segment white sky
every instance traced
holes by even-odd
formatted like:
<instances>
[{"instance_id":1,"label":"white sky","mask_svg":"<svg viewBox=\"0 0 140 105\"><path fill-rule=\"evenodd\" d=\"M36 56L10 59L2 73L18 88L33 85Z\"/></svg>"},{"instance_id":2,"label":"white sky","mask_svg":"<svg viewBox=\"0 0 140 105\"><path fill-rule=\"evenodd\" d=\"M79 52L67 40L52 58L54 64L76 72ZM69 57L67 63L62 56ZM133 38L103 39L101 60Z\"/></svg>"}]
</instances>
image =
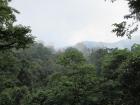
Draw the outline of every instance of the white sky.
<instances>
[{"instance_id":1,"label":"white sky","mask_svg":"<svg viewBox=\"0 0 140 105\"><path fill-rule=\"evenodd\" d=\"M128 13L127 3L122 0L119 0L113 4L109 2L105 2L104 0L13 0L12 2L12 6L21 12L17 17L18 23L29 26L31 26L32 31L33 35L37 37L37 40L41 40L42 41L47 45L53 45L56 47L61 47L73 45L79 42L84 41L97 41L108 42L112 42L120 40L121 39L117 37L111 33L112 27L111 25L115 22L120 22L123 18L124 15Z\"/></svg>"}]
</instances>

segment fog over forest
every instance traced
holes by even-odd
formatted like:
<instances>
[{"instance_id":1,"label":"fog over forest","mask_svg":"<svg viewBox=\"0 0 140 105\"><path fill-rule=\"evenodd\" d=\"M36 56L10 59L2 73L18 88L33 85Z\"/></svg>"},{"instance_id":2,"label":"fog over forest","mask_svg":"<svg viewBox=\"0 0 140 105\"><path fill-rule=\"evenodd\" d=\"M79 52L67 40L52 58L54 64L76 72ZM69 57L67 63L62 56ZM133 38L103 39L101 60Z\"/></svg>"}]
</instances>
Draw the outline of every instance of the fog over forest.
<instances>
[{"instance_id":1,"label":"fog over forest","mask_svg":"<svg viewBox=\"0 0 140 105\"><path fill-rule=\"evenodd\" d=\"M65 0L15 0L0 0L0 105L140 105L140 33L139 29L140 15L140 0Z\"/></svg>"}]
</instances>

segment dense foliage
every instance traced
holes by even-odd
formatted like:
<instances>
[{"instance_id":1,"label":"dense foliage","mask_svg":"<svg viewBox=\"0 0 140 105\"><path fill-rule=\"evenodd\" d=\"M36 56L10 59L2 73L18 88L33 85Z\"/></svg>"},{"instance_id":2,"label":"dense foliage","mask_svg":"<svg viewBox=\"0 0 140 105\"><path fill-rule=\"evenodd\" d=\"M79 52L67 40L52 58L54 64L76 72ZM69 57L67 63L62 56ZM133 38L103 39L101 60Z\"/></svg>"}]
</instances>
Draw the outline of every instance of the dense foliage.
<instances>
[{"instance_id":1,"label":"dense foliage","mask_svg":"<svg viewBox=\"0 0 140 105\"><path fill-rule=\"evenodd\" d=\"M32 35L31 34L31 29L29 27L21 25L15 25L14 23L16 22L16 18L15 13L20 13L17 10L9 6L9 1L11 0L0 0L0 50L2 50L14 48L18 49L21 48L25 48L29 46L29 44L33 43L33 39L34 39Z\"/></svg>"},{"instance_id":2,"label":"dense foliage","mask_svg":"<svg viewBox=\"0 0 140 105\"><path fill-rule=\"evenodd\" d=\"M140 45L134 44L131 50L125 49L95 49L97 50L92 49L90 54L87 56L85 58L81 52L74 48L68 48L64 51L60 52L55 51L53 48L47 47L39 43L34 43L30 48L23 50L14 50L4 51L0 52L0 105L62 105L139 105L139 91L140 85L139 81L140 55Z\"/></svg>"}]
</instances>

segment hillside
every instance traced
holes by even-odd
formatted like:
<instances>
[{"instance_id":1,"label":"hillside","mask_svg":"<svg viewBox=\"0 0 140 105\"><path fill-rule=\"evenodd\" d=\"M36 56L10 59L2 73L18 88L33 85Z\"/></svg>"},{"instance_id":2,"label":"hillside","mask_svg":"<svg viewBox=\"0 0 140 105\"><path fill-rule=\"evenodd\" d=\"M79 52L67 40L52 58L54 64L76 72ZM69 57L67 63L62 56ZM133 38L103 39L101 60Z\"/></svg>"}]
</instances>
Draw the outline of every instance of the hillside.
<instances>
[{"instance_id":1,"label":"hillside","mask_svg":"<svg viewBox=\"0 0 140 105\"><path fill-rule=\"evenodd\" d=\"M76 48L82 51L85 49L88 49L86 48L90 49L105 48L120 48L121 49L126 48L130 49L132 45L136 43L139 44L140 44L140 36L136 35L138 36L135 36L131 39L127 39L112 43L100 42L90 41L86 41L78 43L74 46Z\"/></svg>"}]
</instances>

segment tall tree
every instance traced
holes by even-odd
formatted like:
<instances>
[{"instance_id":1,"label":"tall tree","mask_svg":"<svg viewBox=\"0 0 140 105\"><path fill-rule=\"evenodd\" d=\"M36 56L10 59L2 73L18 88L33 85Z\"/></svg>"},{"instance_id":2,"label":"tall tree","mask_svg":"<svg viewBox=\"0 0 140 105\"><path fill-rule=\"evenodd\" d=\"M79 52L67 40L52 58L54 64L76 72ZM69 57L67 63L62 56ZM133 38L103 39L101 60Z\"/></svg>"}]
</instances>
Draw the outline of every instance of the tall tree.
<instances>
[{"instance_id":1,"label":"tall tree","mask_svg":"<svg viewBox=\"0 0 140 105\"><path fill-rule=\"evenodd\" d=\"M122 101L123 99L123 105L140 105L140 89L139 91L140 87L140 68L139 70L140 66L140 53L137 53L136 55L136 53L130 57L126 62L124 62L120 69L121 69L122 73L120 77L120 81L121 87L123 94Z\"/></svg>"},{"instance_id":2,"label":"tall tree","mask_svg":"<svg viewBox=\"0 0 140 105\"><path fill-rule=\"evenodd\" d=\"M15 21L16 23L16 18L15 13L20 13L17 10L9 6L9 2L12 0L0 0L0 50L2 50L14 48L18 49L20 48L24 48L28 47L28 45L34 42L33 37L31 34L31 29L28 27L21 25L14 25Z\"/></svg>"},{"instance_id":3,"label":"tall tree","mask_svg":"<svg viewBox=\"0 0 140 105\"><path fill-rule=\"evenodd\" d=\"M104 57L108 52L109 49L99 49L95 50L92 50L88 57L88 59L90 63L95 65L95 68L98 76L99 74L100 76L101 70L102 61Z\"/></svg>"},{"instance_id":4,"label":"tall tree","mask_svg":"<svg viewBox=\"0 0 140 105\"><path fill-rule=\"evenodd\" d=\"M83 63L85 63L86 60L85 59L82 53L76 49L74 48L70 48L72 47L68 48L67 48L64 53L63 53L59 56L58 63L66 67L70 66L74 66L75 64L75 66L79 65Z\"/></svg>"}]
</instances>

